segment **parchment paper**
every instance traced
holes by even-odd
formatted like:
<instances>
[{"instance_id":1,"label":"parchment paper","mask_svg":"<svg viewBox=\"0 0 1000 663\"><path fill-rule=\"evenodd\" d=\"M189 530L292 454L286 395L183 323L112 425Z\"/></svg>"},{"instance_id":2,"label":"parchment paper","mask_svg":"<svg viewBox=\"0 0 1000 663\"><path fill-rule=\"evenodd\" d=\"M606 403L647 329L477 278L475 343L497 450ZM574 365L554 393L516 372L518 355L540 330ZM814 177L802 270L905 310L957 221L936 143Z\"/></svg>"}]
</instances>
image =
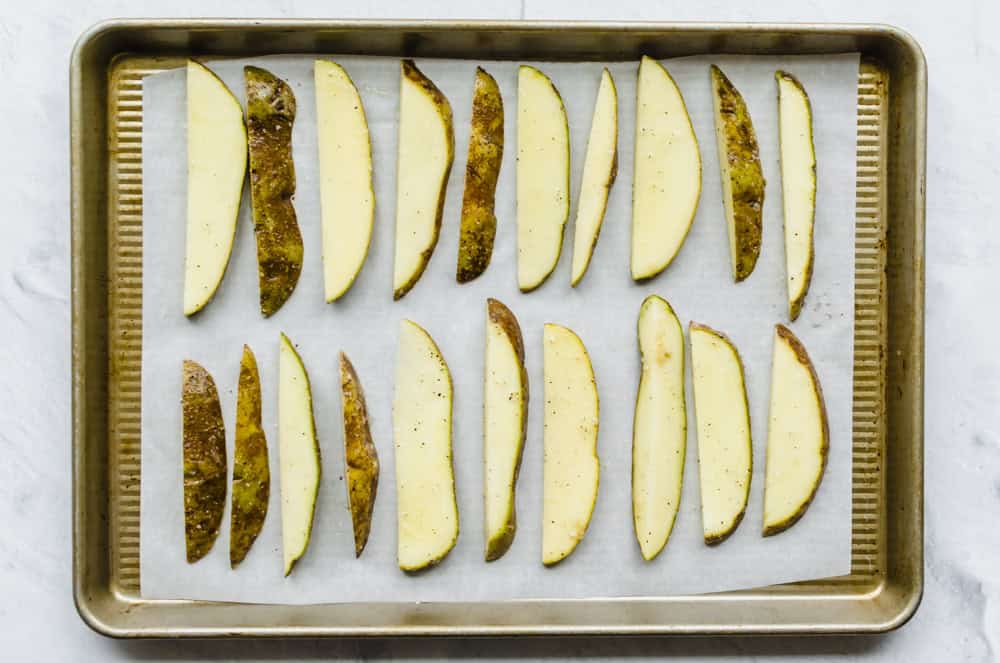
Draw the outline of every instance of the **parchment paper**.
<instances>
[{"instance_id":1,"label":"parchment paper","mask_svg":"<svg viewBox=\"0 0 1000 663\"><path fill-rule=\"evenodd\" d=\"M451 100L456 130L456 150L439 242L424 276L402 301L391 301L399 67L396 58L338 57L361 90L373 142L378 217L370 255L350 293L337 304L323 303L312 56L286 56L208 63L243 100L242 65L259 63L290 82L299 102L293 137L299 191L294 200L305 243L304 267L296 290L284 307L269 320L259 314L254 240L248 198L245 194L232 259L215 300L193 320L182 315L186 175L185 81L183 68L146 78L144 88L143 165L144 172L141 567L143 597L284 603L635 596L712 592L846 574L850 569L853 280L857 54L819 57L696 57L664 62L684 93L704 159L702 196L692 231L674 263L652 282L634 285L628 269L637 62L609 63L619 92L619 172L589 272L576 290L569 287L577 193L602 63L539 63L563 95L571 132L573 205L560 263L549 281L527 296L516 289L515 242L516 62L418 60L418 65ZM655 562L642 561L633 533L630 488L632 418L639 366L635 329L640 302L651 292L668 298L685 326L692 319L723 330L735 341L745 364L753 433L754 472L746 518L730 540L710 549L702 542L693 400L688 375L688 450L681 508L670 542ZM760 534L773 324L787 321L774 70L793 71L811 95L819 173L815 271L804 311L792 328L809 349L826 395L831 434L829 463L821 486L806 516L788 532L765 540ZM193 358L212 372L220 390L231 463L239 359L244 342L258 355L272 474L270 510L260 537L241 566L228 568L229 510L215 547L204 560L187 565L184 547L180 386L182 359ZM413 318L434 336L451 368L455 390L453 437L461 531L457 546L437 569L411 577L396 568L395 492L391 413L395 348L400 318ZM587 536L568 560L549 570L541 565L542 423L542 323L563 323L578 332L591 354L599 390L601 479L597 504ZM531 393L527 439L517 496L518 532L512 548L499 562L483 563L482 446L482 385L485 300L489 295L503 300L518 316L524 334ZM278 331L285 331L298 347L311 378L323 473L311 545L291 576L282 578L276 401ZM718 62L744 96L755 124L767 183L762 253L754 274L743 284L732 283L715 147L708 63ZM504 95L506 147L497 195L498 232L491 266L480 279L460 287L454 278L474 70L480 63L496 78ZM368 548L355 560L345 485L336 354L341 349L351 357L365 389L382 471Z\"/></svg>"}]
</instances>

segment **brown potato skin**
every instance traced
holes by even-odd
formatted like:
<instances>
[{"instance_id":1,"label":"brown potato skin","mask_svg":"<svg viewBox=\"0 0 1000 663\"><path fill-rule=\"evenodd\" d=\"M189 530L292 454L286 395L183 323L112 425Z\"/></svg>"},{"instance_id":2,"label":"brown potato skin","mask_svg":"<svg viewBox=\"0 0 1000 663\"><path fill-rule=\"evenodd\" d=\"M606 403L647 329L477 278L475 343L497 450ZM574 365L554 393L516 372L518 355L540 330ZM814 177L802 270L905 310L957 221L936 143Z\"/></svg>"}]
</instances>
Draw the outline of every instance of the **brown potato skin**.
<instances>
[{"instance_id":1,"label":"brown potato skin","mask_svg":"<svg viewBox=\"0 0 1000 663\"><path fill-rule=\"evenodd\" d=\"M393 297L394 301L399 300L409 292L422 275L438 241L442 220L447 185L454 159L454 128L452 110L449 102L443 93L418 69L413 61L405 58L401 63L401 75L420 86L433 100L440 113L448 141L448 147L447 166L443 174L438 199L438 206L435 217L433 239L428 249L424 251L421 266L406 283L394 290Z\"/></svg>"},{"instance_id":2,"label":"brown potato skin","mask_svg":"<svg viewBox=\"0 0 1000 663\"><path fill-rule=\"evenodd\" d=\"M211 375L197 362L184 359L182 389L183 450L183 468L186 554L188 563L195 563L210 551L218 535L225 505L227 477L227 458L224 427L217 388Z\"/></svg>"},{"instance_id":3,"label":"brown potato skin","mask_svg":"<svg viewBox=\"0 0 1000 663\"><path fill-rule=\"evenodd\" d=\"M512 480L515 491L521 465L526 434L529 393L528 380L525 364L525 355L523 339L519 324L513 313L499 300L490 298L486 301L489 320L501 327L513 346L519 363L521 382L524 386L521 414L521 427L520 446ZM488 540L486 545L485 562L495 561L504 555L509 549L515 537L517 525L516 502L512 499L506 528L499 537Z\"/></svg>"},{"instance_id":4,"label":"brown potato skin","mask_svg":"<svg viewBox=\"0 0 1000 663\"><path fill-rule=\"evenodd\" d=\"M711 65L711 75L718 89L718 102L724 130L727 157L730 169L729 175L732 187L733 213L735 221L736 253L735 281L742 281L752 273L758 259L761 247L762 221L765 187L758 145L752 122L744 100L737 89L717 66Z\"/></svg>"},{"instance_id":5,"label":"brown potato skin","mask_svg":"<svg viewBox=\"0 0 1000 663\"><path fill-rule=\"evenodd\" d=\"M249 346L244 345L238 385L235 442L231 505L230 538L230 564L233 569L243 560L262 529L268 511L270 492L270 473L267 440L261 424L261 385L255 357Z\"/></svg>"},{"instance_id":6,"label":"brown potato skin","mask_svg":"<svg viewBox=\"0 0 1000 663\"><path fill-rule=\"evenodd\" d=\"M279 310L294 290L301 272L303 260L303 242L292 200L297 186L292 151L292 128L296 114L296 101L291 88L283 81L264 69L248 66L244 68L247 106L247 122L252 212L257 249L261 312L266 318Z\"/></svg>"},{"instance_id":7,"label":"brown potato skin","mask_svg":"<svg viewBox=\"0 0 1000 663\"><path fill-rule=\"evenodd\" d=\"M503 155L504 141L504 108L499 88L494 78L481 68L477 68L474 89L470 135L463 199L456 278L459 283L471 281L483 273L490 263L496 234L495 192Z\"/></svg>"},{"instance_id":8,"label":"brown potato skin","mask_svg":"<svg viewBox=\"0 0 1000 663\"><path fill-rule=\"evenodd\" d=\"M355 369L345 353L339 354L344 437L348 495L352 518L356 557L360 557L369 537L373 510L376 498L380 469L378 454L371 435L368 415L364 393Z\"/></svg>"},{"instance_id":9,"label":"brown potato skin","mask_svg":"<svg viewBox=\"0 0 1000 663\"><path fill-rule=\"evenodd\" d=\"M823 441L820 451L821 457L821 468L819 476L810 494L798 511L782 521L766 526L761 534L766 537L781 533L794 525L805 513L815 496L824 475L828 460L830 435L828 417L821 385L813 365L803 344L787 327L779 323L775 327L777 335L787 341L800 363L806 367L811 376L819 406Z\"/></svg>"}]
</instances>

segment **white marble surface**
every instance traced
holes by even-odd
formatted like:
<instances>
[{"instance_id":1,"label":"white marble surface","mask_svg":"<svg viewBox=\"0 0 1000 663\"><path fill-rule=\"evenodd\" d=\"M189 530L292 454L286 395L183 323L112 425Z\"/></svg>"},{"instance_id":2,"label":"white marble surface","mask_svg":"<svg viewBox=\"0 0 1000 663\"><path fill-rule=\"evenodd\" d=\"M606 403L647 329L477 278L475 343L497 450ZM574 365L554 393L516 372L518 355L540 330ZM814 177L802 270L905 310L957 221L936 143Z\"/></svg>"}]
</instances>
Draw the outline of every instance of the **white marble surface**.
<instances>
[{"instance_id":1,"label":"white marble surface","mask_svg":"<svg viewBox=\"0 0 1000 663\"><path fill-rule=\"evenodd\" d=\"M7 118L0 142L0 225L0 306L5 332L0 351L0 523L0 648L6 661L212 660L429 659L446 656L635 658L674 655L690 658L749 656L765 660L789 657L835 658L845 655L881 660L991 660L1000 657L1000 357L990 341L1000 317L995 306L1000 236L996 231L997 164L1000 50L994 35L1000 12L997 0L838 0L758 1L741 6L722 0L662 4L644 0L504 2L500 0L361 1L349 5L322 0L244 0L239 3L212 3L211 15L298 17L440 17L848 21L892 23L911 31L924 46L930 69L928 167L926 427L926 586L923 604L912 622L896 633L873 638L680 640L319 642L114 642L91 633L77 617L71 599L68 100L68 57L76 36L94 21L114 16L203 16L209 4L200 1L92 0L78 4L56 0L0 1L0 76L7 83L0 101L0 117Z\"/></svg>"}]
</instances>

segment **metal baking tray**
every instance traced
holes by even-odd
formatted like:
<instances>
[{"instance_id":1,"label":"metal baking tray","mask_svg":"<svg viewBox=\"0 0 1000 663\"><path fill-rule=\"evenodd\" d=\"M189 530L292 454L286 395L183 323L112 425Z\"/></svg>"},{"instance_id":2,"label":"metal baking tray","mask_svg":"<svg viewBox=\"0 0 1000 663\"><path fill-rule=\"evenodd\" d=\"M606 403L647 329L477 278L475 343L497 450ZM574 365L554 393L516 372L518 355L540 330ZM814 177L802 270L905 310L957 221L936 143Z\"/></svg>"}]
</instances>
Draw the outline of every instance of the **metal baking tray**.
<instances>
[{"instance_id":1,"label":"metal baking tray","mask_svg":"<svg viewBox=\"0 0 1000 663\"><path fill-rule=\"evenodd\" d=\"M80 37L71 59L73 450L74 598L82 619L99 633L120 637L711 634L807 634L883 632L904 624L920 604L923 582L923 358L926 64L918 43L899 29L877 25L275 20L119 20L98 24ZM215 57L292 53L327 53L521 60L638 60L643 53L659 58L708 53L810 54L861 52L858 85L852 567L848 576L712 595L461 603L355 603L294 606L141 599L139 588L140 381L142 270L142 76L176 65L188 56Z\"/></svg>"}]
</instances>

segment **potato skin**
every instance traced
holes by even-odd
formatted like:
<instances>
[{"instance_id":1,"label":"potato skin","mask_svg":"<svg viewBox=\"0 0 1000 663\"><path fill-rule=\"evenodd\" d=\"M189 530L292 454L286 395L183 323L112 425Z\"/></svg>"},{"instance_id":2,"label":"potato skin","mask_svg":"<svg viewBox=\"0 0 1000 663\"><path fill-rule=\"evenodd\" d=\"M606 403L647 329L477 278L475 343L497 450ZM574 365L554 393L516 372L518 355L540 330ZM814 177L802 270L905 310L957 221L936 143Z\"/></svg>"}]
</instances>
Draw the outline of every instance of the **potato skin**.
<instances>
[{"instance_id":1,"label":"potato skin","mask_svg":"<svg viewBox=\"0 0 1000 663\"><path fill-rule=\"evenodd\" d=\"M732 193L732 212L734 217L736 250L735 281L742 281L752 273L760 253L765 182L760 161L758 144L751 119L745 103L739 92L721 70L713 64L711 71L721 118Z\"/></svg>"},{"instance_id":2,"label":"potato skin","mask_svg":"<svg viewBox=\"0 0 1000 663\"><path fill-rule=\"evenodd\" d=\"M186 553L189 564L198 561L210 551L218 535L225 505L227 476L227 458L224 427L217 388L211 375L199 363L184 359L182 389L183 446L183 468Z\"/></svg>"},{"instance_id":3,"label":"potato skin","mask_svg":"<svg viewBox=\"0 0 1000 663\"><path fill-rule=\"evenodd\" d=\"M266 318L279 310L295 288L301 272L303 260L303 242L292 200L297 186L291 144L292 128L296 115L296 101L291 88L283 81L264 69L248 66L244 68L247 104L247 116L252 212L257 249L261 312Z\"/></svg>"},{"instance_id":4,"label":"potato skin","mask_svg":"<svg viewBox=\"0 0 1000 663\"><path fill-rule=\"evenodd\" d=\"M503 155L504 141L504 111L502 98L496 81L483 69L477 68L474 90L470 135L463 200L456 280L461 283L471 281L483 273L490 263L496 231L495 192Z\"/></svg>"},{"instance_id":5,"label":"potato skin","mask_svg":"<svg viewBox=\"0 0 1000 663\"><path fill-rule=\"evenodd\" d=\"M230 532L230 564L233 569L243 560L262 529L268 510L270 494L270 473L267 441L261 423L261 385L255 357L248 345L244 345L240 369L238 386Z\"/></svg>"},{"instance_id":6,"label":"potato skin","mask_svg":"<svg viewBox=\"0 0 1000 663\"><path fill-rule=\"evenodd\" d=\"M348 496L352 519L356 557L360 557L369 537L373 510L377 492L380 469L378 454L371 435L368 414L363 390L355 369L346 354L340 352L340 374Z\"/></svg>"}]
</instances>

